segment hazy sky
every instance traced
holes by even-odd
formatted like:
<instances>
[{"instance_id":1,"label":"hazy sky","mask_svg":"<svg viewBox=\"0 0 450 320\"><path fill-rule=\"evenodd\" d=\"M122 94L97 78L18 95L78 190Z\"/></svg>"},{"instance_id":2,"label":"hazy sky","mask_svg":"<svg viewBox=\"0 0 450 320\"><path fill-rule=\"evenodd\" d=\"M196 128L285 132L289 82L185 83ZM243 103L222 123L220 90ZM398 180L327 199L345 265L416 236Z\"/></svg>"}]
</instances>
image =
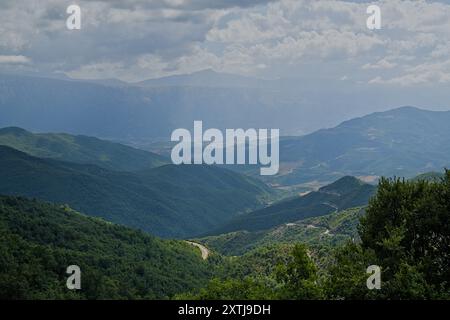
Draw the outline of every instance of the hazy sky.
<instances>
[{"instance_id":1,"label":"hazy sky","mask_svg":"<svg viewBox=\"0 0 450 320\"><path fill-rule=\"evenodd\" d=\"M0 71L15 72L35 72L41 74L62 73L74 78L116 78L127 81L135 81L169 75L188 73L210 68L217 71L268 78L324 78L336 82L357 83L364 86L383 85L407 87L450 84L450 1L410 1L396 0L376 1L382 10L382 30L370 31L366 26L368 1L284 0L280 1L258 0L239 1L235 0L110 0L106 1L16 0L1 0L0 5ZM80 5L82 12L82 29L70 31L66 29L66 7L73 3Z\"/></svg>"}]
</instances>

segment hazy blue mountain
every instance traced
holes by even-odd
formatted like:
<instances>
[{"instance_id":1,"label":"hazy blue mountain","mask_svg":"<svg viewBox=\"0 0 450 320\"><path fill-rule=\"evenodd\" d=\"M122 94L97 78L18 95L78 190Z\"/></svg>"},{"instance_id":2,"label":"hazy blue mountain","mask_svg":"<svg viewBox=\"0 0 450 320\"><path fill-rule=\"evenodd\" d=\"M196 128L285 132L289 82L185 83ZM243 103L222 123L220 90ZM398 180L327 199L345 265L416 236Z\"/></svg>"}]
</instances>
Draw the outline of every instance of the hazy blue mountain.
<instances>
[{"instance_id":1,"label":"hazy blue mountain","mask_svg":"<svg viewBox=\"0 0 450 320\"><path fill-rule=\"evenodd\" d=\"M430 111L409 107L403 107L384 112L375 113L359 118L352 119L332 128L320 130L308 135L297 137L280 137L280 173L276 176L262 177L266 182L280 186L288 186L300 190L311 190L318 186L326 184L347 175L357 176L366 181L375 182L381 176L398 176L410 178L422 173L432 171L441 171L450 164L450 111ZM259 177L258 166L227 166L227 168ZM169 154L171 144L160 142L151 145L149 149L162 154Z\"/></svg>"},{"instance_id":2,"label":"hazy blue mountain","mask_svg":"<svg viewBox=\"0 0 450 320\"><path fill-rule=\"evenodd\" d=\"M0 127L15 126L26 128L34 132L62 132L106 138L120 138L125 139L137 136L149 137L156 136L167 136L168 115L162 107L158 112L158 105L152 106L149 99L140 88L109 86L87 82L20 76L0 75Z\"/></svg>"},{"instance_id":3,"label":"hazy blue mountain","mask_svg":"<svg viewBox=\"0 0 450 320\"><path fill-rule=\"evenodd\" d=\"M203 120L205 127L224 128L279 128L283 131L290 132L302 131L302 124L309 126L315 122L315 128L319 127L320 119L311 113L315 108L306 106L298 107L297 92L288 94L275 89L248 87L192 86L188 85L172 86L109 85L101 83L7 75L0 75L0 127L14 126L26 128L34 132L62 132L92 136L128 142L151 141L156 138L170 139L171 132L178 128L192 129L194 120Z\"/></svg>"},{"instance_id":4,"label":"hazy blue mountain","mask_svg":"<svg viewBox=\"0 0 450 320\"><path fill-rule=\"evenodd\" d=\"M161 240L145 233L81 214L66 206L60 206L22 198L0 196L0 299L160 299L205 285L213 270L209 262L202 260L198 249L184 242L171 240ZM82 274L82 283L81 290L67 290L66 283L68 276L65 272L67 267L74 264L80 267Z\"/></svg>"},{"instance_id":5,"label":"hazy blue mountain","mask_svg":"<svg viewBox=\"0 0 450 320\"><path fill-rule=\"evenodd\" d=\"M170 160L151 152L136 149L123 145L86 136L77 136L66 134L42 133L34 134L23 129L14 127L0 129L0 145L5 145L37 157L54 159L78 163L93 164L109 169L121 171L136 171L154 167L169 163Z\"/></svg>"},{"instance_id":6,"label":"hazy blue mountain","mask_svg":"<svg viewBox=\"0 0 450 320\"><path fill-rule=\"evenodd\" d=\"M265 208L237 216L229 222L209 234L215 234L226 233L239 230L254 231L269 229L282 224L294 222L303 219L311 217L322 216L333 212L355 207L367 205L370 198L376 192L376 187L372 185L364 183L354 177L346 176L329 185L323 187L316 191L311 192L305 195L284 200L273 204Z\"/></svg>"},{"instance_id":7,"label":"hazy blue mountain","mask_svg":"<svg viewBox=\"0 0 450 320\"><path fill-rule=\"evenodd\" d=\"M380 110L385 110L391 105L396 105L390 98L385 104L382 96L371 104L367 106L368 89L342 86L329 87L326 95L314 89L318 86L327 86L326 78L313 84L311 79L294 79L262 80L226 74L219 74L209 70L197 73L152 80L139 84L125 84L114 80L80 81L62 79L0 74L0 127L15 126L22 127L35 132L62 132L92 136L145 145L157 138L170 139L171 132L177 128L192 128L193 120L203 120L205 127L224 129L229 128L279 128L283 135L298 135L312 132L321 128L334 126L346 119ZM423 99L432 105L433 98ZM391 99L397 92L389 92ZM399 105L405 100L398 99ZM415 101L419 105L426 102Z\"/></svg>"},{"instance_id":8,"label":"hazy blue mountain","mask_svg":"<svg viewBox=\"0 0 450 320\"><path fill-rule=\"evenodd\" d=\"M165 86L180 87L192 86L203 87L215 87L228 88L232 87L249 88L269 88L277 85L276 81L265 80L231 74L214 72L211 68L205 70L188 74L169 76L161 78L147 80L136 83L136 85L147 87L161 87Z\"/></svg>"},{"instance_id":9,"label":"hazy blue mountain","mask_svg":"<svg viewBox=\"0 0 450 320\"><path fill-rule=\"evenodd\" d=\"M331 181L346 175L363 176L399 176L412 177L420 173L432 171L441 171L445 167L450 165L450 111L442 112L423 110L411 107L404 107L389 111L376 113L347 121L334 128L324 129L302 137L284 137L280 143L281 174L271 181L285 185L295 185L316 180L323 181Z\"/></svg>"},{"instance_id":10,"label":"hazy blue mountain","mask_svg":"<svg viewBox=\"0 0 450 320\"><path fill-rule=\"evenodd\" d=\"M94 165L88 165L37 158L8 147L0 146L0 194L26 196L69 205L75 209L90 215L101 217L113 222L137 228L163 237L188 237L202 233L217 227L239 213L258 208L273 196L272 190L260 181L223 169L211 166L180 166L168 165L136 173L111 171Z\"/></svg>"},{"instance_id":11,"label":"hazy blue mountain","mask_svg":"<svg viewBox=\"0 0 450 320\"><path fill-rule=\"evenodd\" d=\"M192 130L193 120L204 120L204 128L280 128L282 133L301 133L336 123L342 119L351 119L337 126L300 137L283 137L280 148L281 164L280 176L266 180L275 184L292 186L317 181L323 185L346 175L365 176L395 175L411 177L424 172L439 171L450 163L449 112L434 112L408 107L370 114L359 118L353 116L384 108L377 99L377 106L367 106L367 96L364 101L354 96L355 90L348 91L348 99L337 99L332 95L323 96L311 93L307 82L270 81L269 89L251 80L252 85L221 87L219 79L224 78L239 84L237 76L216 74L210 70L196 74L151 80L152 85L115 86L88 82L6 75L0 75L0 126L19 126L38 132L66 132L112 139L138 146L148 146L158 138L164 146L157 144L154 148L168 152L163 142L169 140L171 132L178 127ZM198 81L198 86L186 85ZM251 172L257 173L258 169L252 168ZM345 88L339 88L343 93Z\"/></svg>"}]
</instances>

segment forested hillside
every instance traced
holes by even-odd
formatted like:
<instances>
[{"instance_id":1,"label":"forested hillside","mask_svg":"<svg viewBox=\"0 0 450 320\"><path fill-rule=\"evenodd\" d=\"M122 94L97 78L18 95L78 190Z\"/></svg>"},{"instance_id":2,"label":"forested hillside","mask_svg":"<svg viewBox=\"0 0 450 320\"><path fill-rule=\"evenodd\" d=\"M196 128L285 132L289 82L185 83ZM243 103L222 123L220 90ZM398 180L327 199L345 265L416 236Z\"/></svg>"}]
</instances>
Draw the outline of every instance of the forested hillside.
<instances>
[{"instance_id":1,"label":"forested hillside","mask_svg":"<svg viewBox=\"0 0 450 320\"><path fill-rule=\"evenodd\" d=\"M275 244L285 244L302 243L319 250L323 248L334 248L349 241L358 239L357 227L360 219L364 213L364 208L353 208L317 217L308 218L290 223L280 225L268 230L256 231L252 232L246 231L239 231L202 238L195 240L225 255L240 255L259 247L269 246Z\"/></svg>"},{"instance_id":2,"label":"forested hillside","mask_svg":"<svg viewBox=\"0 0 450 320\"><path fill-rule=\"evenodd\" d=\"M170 160L151 152L136 149L120 144L98 139L93 137L69 135L70 134L44 133L34 134L23 129L14 127L0 129L0 145L8 146L15 149L36 157L53 159L85 164L93 164L108 169L119 171L136 171L156 167L161 165L168 164Z\"/></svg>"},{"instance_id":3,"label":"forested hillside","mask_svg":"<svg viewBox=\"0 0 450 320\"><path fill-rule=\"evenodd\" d=\"M183 242L171 240L160 240L142 232L120 226L95 218L85 216L65 206L59 206L21 198L0 196L0 299L146 299L167 298L175 294L204 285L206 280L212 275L212 270L207 261L202 260L198 249ZM79 265L82 273L82 290L67 290L66 281L68 276L65 272L68 265Z\"/></svg>"},{"instance_id":4,"label":"forested hillside","mask_svg":"<svg viewBox=\"0 0 450 320\"><path fill-rule=\"evenodd\" d=\"M7 298L106 298L110 299L127 298L253 299L450 299L448 267L449 263L450 171L440 181L382 179L375 195L370 201L365 214L357 208L299 221L290 229L281 227L269 231L241 256L222 256L213 250L207 260L202 260L199 249L184 242L159 240L146 234L79 214L66 206L57 206L14 197L0 197L0 285L2 295ZM83 269L83 288L80 292L67 291L64 285L66 279L65 266L76 263ZM383 273L381 290L368 290L366 286L367 275L366 268L371 265L378 265ZM216 238L205 244L222 251L235 249L224 246L220 248ZM343 236L338 242L327 242L326 237L332 232ZM308 234L308 228L330 230L329 234ZM354 232L358 218L360 222L357 237Z\"/></svg>"},{"instance_id":5,"label":"forested hillside","mask_svg":"<svg viewBox=\"0 0 450 320\"><path fill-rule=\"evenodd\" d=\"M62 204L68 204L75 209L90 215L102 217L110 221L140 229L164 237L185 237L194 236L217 227L238 213L257 208L270 199L274 194L272 190L260 181L223 169L212 166L182 166L168 165L135 173L110 171L93 165L85 165L33 157L8 147L0 146L0 194L28 196Z\"/></svg>"},{"instance_id":6,"label":"forested hillside","mask_svg":"<svg viewBox=\"0 0 450 320\"><path fill-rule=\"evenodd\" d=\"M446 176L438 181L409 181L402 179L381 179L376 195L370 201L365 214L361 216L358 231L359 238L337 246L328 252L331 263L320 264L320 252L312 245L299 244L289 247L285 251L279 247L264 246L251 250L241 257L261 257L261 261L272 260L273 268L261 268L243 277L211 280L206 287L178 297L187 297L197 299L334 299L341 300L392 299L450 299L449 249L450 239L450 171L446 171ZM381 282L380 289L370 291L367 286L368 266L378 266L381 271ZM334 225L339 229L350 226L335 216L331 215L322 221L328 226ZM284 259L277 258L273 251L287 253ZM216 239L210 239L213 246Z\"/></svg>"},{"instance_id":7,"label":"forested hillside","mask_svg":"<svg viewBox=\"0 0 450 320\"><path fill-rule=\"evenodd\" d=\"M212 234L218 234L241 230L254 231L268 229L286 223L293 222L310 217L326 215L332 212L359 206L363 206L367 204L371 196L375 193L376 187L372 185L364 183L356 178L347 176L331 184L321 188L317 191L311 192L303 196L297 196L291 199L280 201L262 209L238 216L227 224L214 231Z\"/></svg>"}]
</instances>

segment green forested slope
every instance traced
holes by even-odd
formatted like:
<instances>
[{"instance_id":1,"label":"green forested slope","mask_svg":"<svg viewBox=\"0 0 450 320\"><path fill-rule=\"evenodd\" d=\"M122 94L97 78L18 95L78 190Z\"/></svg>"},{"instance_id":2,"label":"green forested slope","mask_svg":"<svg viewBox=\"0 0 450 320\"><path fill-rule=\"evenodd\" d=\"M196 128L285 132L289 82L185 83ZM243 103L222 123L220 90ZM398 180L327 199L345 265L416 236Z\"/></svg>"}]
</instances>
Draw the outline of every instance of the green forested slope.
<instances>
[{"instance_id":1,"label":"green forested slope","mask_svg":"<svg viewBox=\"0 0 450 320\"><path fill-rule=\"evenodd\" d=\"M50 133L44 133L34 134L23 129L14 127L0 129L0 145L4 145L24 152L33 156L86 164L93 164L108 169L120 171L133 171L151 168L169 163L169 160L154 153L136 149L124 145L86 136Z\"/></svg>"},{"instance_id":2,"label":"green forested slope","mask_svg":"<svg viewBox=\"0 0 450 320\"><path fill-rule=\"evenodd\" d=\"M210 248L225 255L241 255L256 248L278 244L292 244L300 242L315 248L334 247L344 244L347 241L358 238L357 229L360 217L364 214L364 208L352 208L345 210L322 216L309 218L297 221L293 223L283 224L268 230L250 232L248 231L239 231L213 236L201 238L196 240Z\"/></svg>"},{"instance_id":3,"label":"green forested slope","mask_svg":"<svg viewBox=\"0 0 450 320\"><path fill-rule=\"evenodd\" d=\"M140 232L80 214L67 207L54 205L21 198L0 196L0 299L56 299L69 298L73 299L166 298L178 293L201 286L211 275L212 270L207 261L202 261L199 250L183 242L175 241L161 240ZM67 266L75 264L81 268L81 291L73 291L66 288L67 275L65 273Z\"/></svg>"},{"instance_id":4,"label":"green forested slope","mask_svg":"<svg viewBox=\"0 0 450 320\"><path fill-rule=\"evenodd\" d=\"M286 223L293 222L310 217L325 215L335 211L343 210L354 207L366 205L376 189L376 187L365 183L353 177L348 176L340 179L335 182L316 191L303 196L297 197L279 202L265 208L252 212L238 216L224 226L214 231L213 234L217 234L240 230L255 231L267 229Z\"/></svg>"},{"instance_id":5,"label":"green forested slope","mask_svg":"<svg viewBox=\"0 0 450 320\"><path fill-rule=\"evenodd\" d=\"M180 166L168 165L137 173L115 172L95 166L77 164L33 157L8 147L0 146L0 194L17 195L33 197L57 203L66 203L75 209L87 214L102 217L110 221L141 229L156 235L167 237L187 237L202 233L218 226L240 212L256 208L273 194L271 189L256 180L222 169L210 166Z\"/></svg>"},{"instance_id":6,"label":"green forested slope","mask_svg":"<svg viewBox=\"0 0 450 320\"><path fill-rule=\"evenodd\" d=\"M375 195L369 202L364 214L359 220L358 241L349 241L328 251L328 263L322 263L321 258L322 253L312 245L291 245L290 255L286 255L282 245L263 246L231 259L241 263L231 267L241 267L227 270L235 277L223 279L215 279L208 283L207 287L179 297L190 297L196 299L305 299L366 300L376 299L385 300L450 300L449 252L450 236L450 171L447 171L443 179L429 181L423 180L381 179ZM316 218L329 228L334 226L338 230L353 230L357 211L348 210L342 217L336 214ZM367 285L369 265L378 267L381 274L380 287L376 290L370 290ZM269 269L263 261L270 261L277 266ZM276 255L283 251L284 259ZM320 245L319 250L327 247Z\"/></svg>"}]
</instances>

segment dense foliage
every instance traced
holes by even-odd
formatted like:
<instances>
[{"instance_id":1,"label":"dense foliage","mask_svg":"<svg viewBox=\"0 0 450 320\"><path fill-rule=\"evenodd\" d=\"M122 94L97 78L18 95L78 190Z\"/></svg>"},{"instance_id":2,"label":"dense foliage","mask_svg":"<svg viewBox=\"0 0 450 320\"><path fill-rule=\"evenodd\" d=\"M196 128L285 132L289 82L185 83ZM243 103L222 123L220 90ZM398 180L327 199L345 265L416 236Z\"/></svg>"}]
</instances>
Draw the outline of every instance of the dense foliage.
<instances>
[{"instance_id":1,"label":"dense foliage","mask_svg":"<svg viewBox=\"0 0 450 320\"><path fill-rule=\"evenodd\" d=\"M360 229L361 245L349 245L338 252L336 266L330 270L331 296L336 297L365 298L370 297L400 299L450 298L450 171L447 171L445 177L439 181L426 181L422 180L408 181L397 179L381 179L377 195L371 200L365 216L361 220ZM354 280L362 277L368 265L379 265L382 270L382 289L375 293L370 293L359 285L351 285Z\"/></svg>"},{"instance_id":2,"label":"dense foliage","mask_svg":"<svg viewBox=\"0 0 450 320\"><path fill-rule=\"evenodd\" d=\"M262 249L257 250L266 255L258 261L265 261L266 266L272 267L260 269L258 267L249 274L244 273L238 274L222 279L216 278L210 281L206 287L195 292L175 296L179 299L239 299L243 300L260 299L317 299L323 296L320 289L317 284L317 270L314 264L308 255L307 248L303 245L297 244L289 249L284 255L282 259L272 254L274 250L278 250L282 247L275 246L272 250ZM253 254L245 255L240 261L235 261L234 265L245 265L250 266Z\"/></svg>"},{"instance_id":3,"label":"dense foliage","mask_svg":"<svg viewBox=\"0 0 450 320\"><path fill-rule=\"evenodd\" d=\"M0 299L143 299L167 298L175 294L204 285L208 278L212 276L213 269L208 261L202 260L198 249L183 242L171 240L160 240L140 232L82 215L64 206L57 206L27 199L1 196L0 201ZM72 291L66 288L66 268L70 265L78 265L81 269L81 290Z\"/></svg>"},{"instance_id":4,"label":"dense foliage","mask_svg":"<svg viewBox=\"0 0 450 320\"><path fill-rule=\"evenodd\" d=\"M12 197L0 197L0 292L2 298L59 298L64 299L133 298L246 299L450 299L450 171L446 171L445 178L428 180L381 179L376 193L365 210L357 208L299 221L294 225L279 227L264 233L245 233L248 237L236 237L233 245L226 244L229 236L201 239L222 248L222 252L243 254L238 256L228 256L213 252L206 261L201 260L199 249L182 242L158 240L146 234L82 215L65 206L58 206ZM65 288L65 267L71 264L79 264L83 271L83 289L77 293ZM367 267L375 264L381 268L381 289L368 290L366 283L368 278ZM333 242L305 232L311 229L327 230L343 236L341 240ZM255 244L238 253L233 250L250 238ZM325 254L327 263L322 263ZM300 241L307 244L293 244Z\"/></svg>"},{"instance_id":5,"label":"dense foliage","mask_svg":"<svg viewBox=\"0 0 450 320\"><path fill-rule=\"evenodd\" d=\"M291 259L277 262L277 268L270 273L258 273L248 274L240 281L235 278L213 281L204 289L193 295L194 298L212 299L250 299L254 298L283 299L450 299L450 210L450 171L447 171L444 178L438 181L434 179L430 181L419 179L408 181L397 179L381 179L377 193L371 200L366 213L360 220L359 233L360 241L350 241L345 245L337 247L333 254L333 263L327 265L322 273L318 272L311 252L302 245L295 246L291 253ZM369 276L366 269L373 264L381 268L381 288L369 290L366 283Z\"/></svg>"}]
</instances>

